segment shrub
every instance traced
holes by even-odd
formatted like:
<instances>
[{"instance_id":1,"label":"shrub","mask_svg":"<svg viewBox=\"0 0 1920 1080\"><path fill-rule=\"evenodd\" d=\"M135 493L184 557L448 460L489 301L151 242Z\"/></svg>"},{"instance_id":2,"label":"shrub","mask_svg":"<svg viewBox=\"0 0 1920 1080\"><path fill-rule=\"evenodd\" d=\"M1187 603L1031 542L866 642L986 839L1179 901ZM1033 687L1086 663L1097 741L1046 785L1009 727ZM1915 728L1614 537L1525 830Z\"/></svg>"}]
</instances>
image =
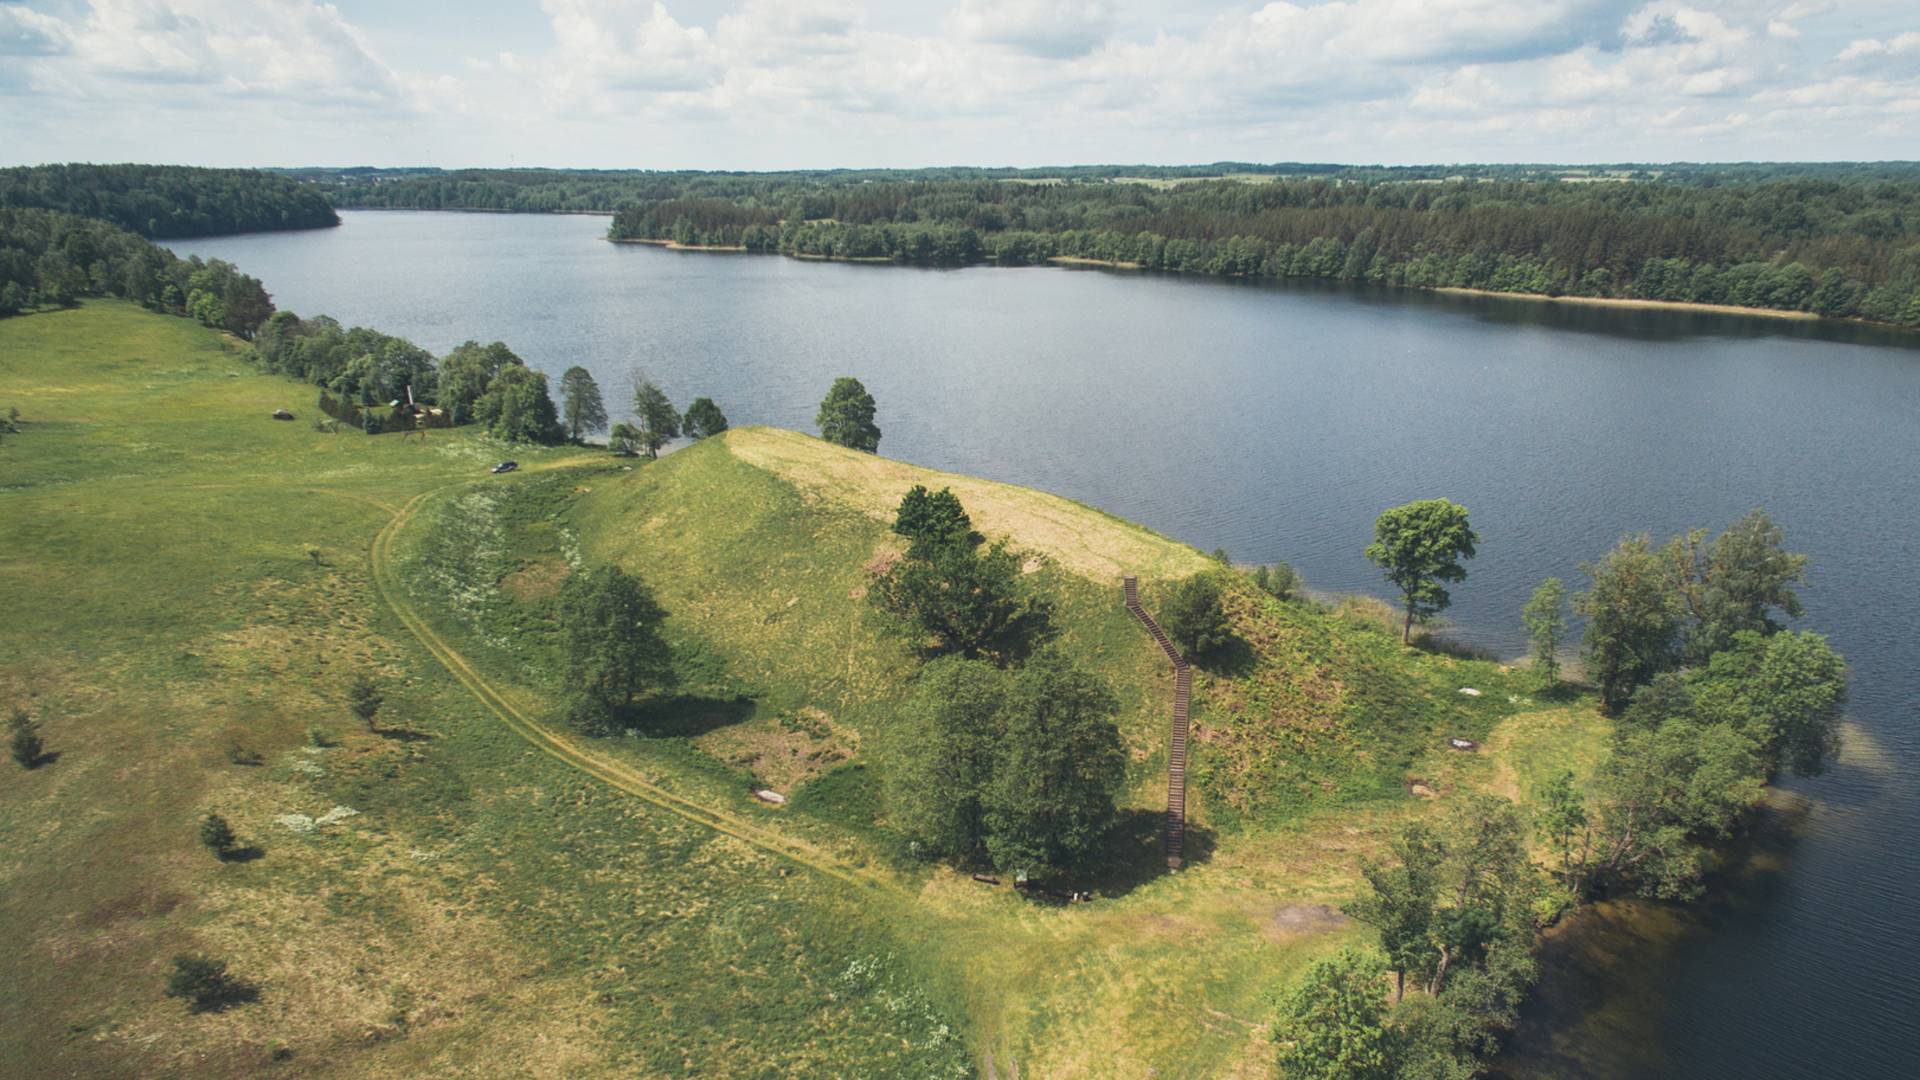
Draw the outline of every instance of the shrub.
<instances>
[{"instance_id":1,"label":"shrub","mask_svg":"<svg viewBox=\"0 0 1920 1080\"><path fill-rule=\"evenodd\" d=\"M1231 641L1231 628L1221 604L1220 585L1211 574L1202 573L1188 577L1176 585L1164 608L1162 622L1167 633L1189 658L1203 655Z\"/></svg>"},{"instance_id":2,"label":"shrub","mask_svg":"<svg viewBox=\"0 0 1920 1080\"><path fill-rule=\"evenodd\" d=\"M19 765L27 769L33 769L40 763L44 750L44 744L38 732L37 725L24 710L15 709L10 718L10 753Z\"/></svg>"},{"instance_id":3,"label":"shrub","mask_svg":"<svg viewBox=\"0 0 1920 1080\"><path fill-rule=\"evenodd\" d=\"M1283 561L1269 566L1265 565L1257 566L1252 572L1252 579L1257 586L1274 597L1283 601L1295 599L1301 588L1299 574L1287 563Z\"/></svg>"},{"instance_id":4,"label":"shrub","mask_svg":"<svg viewBox=\"0 0 1920 1080\"><path fill-rule=\"evenodd\" d=\"M351 710L371 731L375 729L375 720L384 700L378 684L371 675L363 671L355 673L349 685L349 704Z\"/></svg>"},{"instance_id":5,"label":"shrub","mask_svg":"<svg viewBox=\"0 0 1920 1080\"><path fill-rule=\"evenodd\" d=\"M201 819L198 831L200 842L217 857L224 860L234 852L239 844L237 838L227 821L217 813L210 812Z\"/></svg>"}]
</instances>

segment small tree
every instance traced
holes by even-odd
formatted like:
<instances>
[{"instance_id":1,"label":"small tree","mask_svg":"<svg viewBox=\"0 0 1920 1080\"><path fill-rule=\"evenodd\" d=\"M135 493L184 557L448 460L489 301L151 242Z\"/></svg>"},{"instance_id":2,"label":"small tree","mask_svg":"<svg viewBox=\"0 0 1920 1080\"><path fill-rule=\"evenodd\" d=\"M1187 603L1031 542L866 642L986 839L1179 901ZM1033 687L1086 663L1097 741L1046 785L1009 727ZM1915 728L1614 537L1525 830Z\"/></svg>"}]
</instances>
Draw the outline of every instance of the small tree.
<instances>
[{"instance_id":1,"label":"small tree","mask_svg":"<svg viewBox=\"0 0 1920 1080\"><path fill-rule=\"evenodd\" d=\"M635 374L633 405L640 437L638 442L652 458L657 458L659 449L681 433L681 418L662 390L643 375Z\"/></svg>"},{"instance_id":2,"label":"small tree","mask_svg":"<svg viewBox=\"0 0 1920 1080\"><path fill-rule=\"evenodd\" d=\"M608 445L611 452L618 456L636 456L643 439L642 433L631 424L621 422L613 425L610 431Z\"/></svg>"},{"instance_id":3,"label":"small tree","mask_svg":"<svg viewBox=\"0 0 1920 1080\"><path fill-rule=\"evenodd\" d=\"M1451 605L1450 595L1441 582L1458 582L1468 576L1460 561L1473 559L1478 538L1470 526L1466 509L1443 498L1417 501L1383 512L1376 521L1374 542L1365 549L1366 556L1383 570L1386 577L1400 591L1406 611L1403 642L1410 642L1411 627L1416 618L1424 620Z\"/></svg>"},{"instance_id":4,"label":"small tree","mask_svg":"<svg viewBox=\"0 0 1920 1080\"><path fill-rule=\"evenodd\" d=\"M1188 658L1201 656L1229 642L1232 637L1231 625L1222 607L1220 584L1211 573L1201 572L1185 578L1176 584L1162 611L1161 620L1167 633Z\"/></svg>"},{"instance_id":5,"label":"small tree","mask_svg":"<svg viewBox=\"0 0 1920 1080\"><path fill-rule=\"evenodd\" d=\"M1576 785L1574 775L1570 770L1561 770L1550 777L1540 790L1540 806L1535 819L1536 831L1558 859L1561 882L1569 895L1578 897L1584 887L1587 863L1592 850L1592 831L1584 797Z\"/></svg>"},{"instance_id":6,"label":"small tree","mask_svg":"<svg viewBox=\"0 0 1920 1080\"><path fill-rule=\"evenodd\" d=\"M44 753L44 745L36 724L24 710L16 708L12 713L9 721L10 735L10 752L15 761L25 769L33 769L39 764Z\"/></svg>"},{"instance_id":7,"label":"small tree","mask_svg":"<svg viewBox=\"0 0 1920 1080\"><path fill-rule=\"evenodd\" d=\"M200 821L198 832L200 842L218 858L224 860L230 857L238 847L237 837L224 817L217 813L209 812Z\"/></svg>"},{"instance_id":8,"label":"small tree","mask_svg":"<svg viewBox=\"0 0 1920 1080\"><path fill-rule=\"evenodd\" d=\"M1346 947L1332 957L1315 963L1282 1001L1273 1034L1281 1046L1277 1061L1286 1080L1392 1080L1394 1072L1386 1020L1388 1011L1382 980L1385 966L1377 954Z\"/></svg>"},{"instance_id":9,"label":"small tree","mask_svg":"<svg viewBox=\"0 0 1920 1080\"><path fill-rule=\"evenodd\" d=\"M384 701L384 697L376 680L366 672L356 672L349 684L348 692L350 709L367 727L370 732L376 732L375 719Z\"/></svg>"},{"instance_id":10,"label":"small tree","mask_svg":"<svg viewBox=\"0 0 1920 1080\"><path fill-rule=\"evenodd\" d=\"M711 398L703 396L695 399L686 412L684 418L684 431L689 438L698 439L718 435L728 430L728 420Z\"/></svg>"},{"instance_id":11,"label":"small tree","mask_svg":"<svg viewBox=\"0 0 1920 1080\"><path fill-rule=\"evenodd\" d=\"M1283 560L1270 566L1264 565L1256 566L1251 575L1255 585L1278 599L1285 601L1294 599L1300 590L1300 580L1297 571Z\"/></svg>"},{"instance_id":12,"label":"small tree","mask_svg":"<svg viewBox=\"0 0 1920 1080\"><path fill-rule=\"evenodd\" d=\"M895 533L908 538L913 553L924 554L939 546L968 543L972 537L972 523L957 497L947 487L931 494L925 486L915 485L901 500L892 529Z\"/></svg>"},{"instance_id":13,"label":"small tree","mask_svg":"<svg viewBox=\"0 0 1920 1080\"><path fill-rule=\"evenodd\" d=\"M562 431L554 405L549 394L547 376L514 363L503 366L474 405L474 416L494 437L513 442L521 441L548 444L559 441Z\"/></svg>"},{"instance_id":14,"label":"small tree","mask_svg":"<svg viewBox=\"0 0 1920 1080\"><path fill-rule=\"evenodd\" d=\"M876 410L875 400L857 378L841 377L834 382L818 411L816 423L826 441L858 450L876 452L881 433L874 421Z\"/></svg>"},{"instance_id":15,"label":"small tree","mask_svg":"<svg viewBox=\"0 0 1920 1080\"><path fill-rule=\"evenodd\" d=\"M1566 590L1560 578L1550 576L1538 586L1522 609L1522 618L1531 642L1535 668L1542 673L1544 684L1551 689L1557 680L1560 665L1559 658L1560 643L1566 624Z\"/></svg>"},{"instance_id":16,"label":"small tree","mask_svg":"<svg viewBox=\"0 0 1920 1080\"><path fill-rule=\"evenodd\" d=\"M577 442L586 434L603 430L607 427L608 416L601 392L590 372L578 365L565 370L561 378L562 409L570 439Z\"/></svg>"},{"instance_id":17,"label":"small tree","mask_svg":"<svg viewBox=\"0 0 1920 1080\"><path fill-rule=\"evenodd\" d=\"M232 1005L254 1000L258 995L257 989L247 982L230 975L226 962L201 955L183 953L174 957L174 969L167 981L165 993L168 997L185 999L190 1010L197 1013L219 1011Z\"/></svg>"},{"instance_id":18,"label":"small tree","mask_svg":"<svg viewBox=\"0 0 1920 1080\"><path fill-rule=\"evenodd\" d=\"M1366 860L1361 863L1362 874L1370 886L1370 893L1342 908L1350 917L1379 931L1388 964L1396 979L1395 1000L1404 996L1405 976L1410 971L1420 974L1429 971L1439 956L1431 932L1438 896L1444 848L1424 823L1409 824L1391 845L1392 860L1383 863Z\"/></svg>"}]
</instances>

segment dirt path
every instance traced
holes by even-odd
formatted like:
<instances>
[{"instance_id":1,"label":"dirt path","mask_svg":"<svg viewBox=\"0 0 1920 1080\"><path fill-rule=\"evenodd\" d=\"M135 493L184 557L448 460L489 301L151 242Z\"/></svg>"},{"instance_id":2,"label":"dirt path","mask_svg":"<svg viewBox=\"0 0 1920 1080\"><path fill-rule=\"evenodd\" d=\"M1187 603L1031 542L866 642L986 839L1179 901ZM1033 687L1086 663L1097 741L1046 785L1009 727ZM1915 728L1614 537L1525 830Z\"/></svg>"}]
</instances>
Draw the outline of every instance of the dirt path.
<instances>
[{"instance_id":1,"label":"dirt path","mask_svg":"<svg viewBox=\"0 0 1920 1080\"><path fill-rule=\"evenodd\" d=\"M384 602L437 661L490 712L542 752L658 808L822 874L862 888L879 889L903 898L911 894L889 875L856 865L807 843L756 826L727 811L691 800L649 782L633 767L600 754L532 718L512 694L493 685L427 623L411 605L398 581L390 556L394 537L411 521L424 501L438 492L428 491L412 497L374 538L370 551L375 586Z\"/></svg>"}]
</instances>

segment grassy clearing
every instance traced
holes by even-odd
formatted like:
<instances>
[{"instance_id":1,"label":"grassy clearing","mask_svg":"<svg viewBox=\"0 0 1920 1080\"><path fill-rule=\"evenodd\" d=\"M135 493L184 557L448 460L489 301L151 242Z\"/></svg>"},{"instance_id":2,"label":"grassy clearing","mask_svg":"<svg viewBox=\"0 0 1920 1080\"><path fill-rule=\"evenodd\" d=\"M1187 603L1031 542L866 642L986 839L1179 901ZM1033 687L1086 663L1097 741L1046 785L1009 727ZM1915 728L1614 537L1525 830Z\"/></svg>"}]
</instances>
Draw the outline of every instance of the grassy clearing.
<instances>
[{"instance_id":1,"label":"grassy clearing","mask_svg":"<svg viewBox=\"0 0 1920 1080\"><path fill-rule=\"evenodd\" d=\"M309 387L251 373L234 342L124 305L0 321L0 406L19 404L27 431L0 444L0 693L29 703L59 759L0 786L0 972L0 1072L34 1075L502 1075L1260 1075L1269 996L1314 958L1361 933L1332 911L1355 887L1354 866L1399 823L1467 782L1525 793L1554 762L1590 755L1597 727L1585 702L1538 708L1494 665L1404 651L1384 629L1234 588L1230 603L1241 640L1196 680L1196 836L1210 849L1177 876L1162 872L1156 842L1169 672L1118 602L1119 573L1141 573L1150 605L1174 578L1212 565L1194 551L1064 499L842 451L796 434L748 429L630 469L595 454L517 449L521 474L484 476L502 449L473 433L435 433L430 442L311 431ZM981 529L1037 552L1033 580L1053 596L1065 646L1116 686L1134 762L1120 864L1093 905L1050 907L901 859L877 793L895 752L892 718L918 664L863 596L898 546L886 523L911 483L955 487ZM635 739L582 740L542 728L552 704L551 599L568 572L616 559L651 583L667 611L682 684ZM188 947L219 955L263 988L258 1004L198 1017L159 995L169 957ZM264 857L221 865L196 846L192 824L217 807ZM380 736L345 711L347 678L374 670L388 689ZM1436 740L1459 732L1488 743L1482 756L1437 752ZM752 800L753 784L774 784L794 798L779 809ZM1437 800L1405 793L1417 775L1435 780ZM300 422L266 420L283 404Z\"/></svg>"}]
</instances>

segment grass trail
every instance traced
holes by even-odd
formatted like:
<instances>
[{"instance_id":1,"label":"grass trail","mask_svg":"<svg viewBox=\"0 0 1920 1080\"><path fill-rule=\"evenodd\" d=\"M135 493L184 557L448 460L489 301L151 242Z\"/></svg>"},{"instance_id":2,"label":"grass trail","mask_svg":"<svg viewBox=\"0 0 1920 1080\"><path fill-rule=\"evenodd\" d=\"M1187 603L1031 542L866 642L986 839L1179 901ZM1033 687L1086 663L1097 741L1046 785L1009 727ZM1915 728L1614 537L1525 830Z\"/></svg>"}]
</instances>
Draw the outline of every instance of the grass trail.
<instances>
[{"instance_id":1,"label":"grass trail","mask_svg":"<svg viewBox=\"0 0 1920 1080\"><path fill-rule=\"evenodd\" d=\"M397 581L390 554L393 539L415 515L420 505L436 493L427 491L411 498L374 539L370 550L374 582L383 601L433 657L491 713L542 752L654 806L855 887L879 888L901 897L909 895L891 875L850 864L805 843L760 829L726 812L677 795L645 780L636 770L584 748L575 741L532 718L510 695L487 680L413 609Z\"/></svg>"}]
</instances>

